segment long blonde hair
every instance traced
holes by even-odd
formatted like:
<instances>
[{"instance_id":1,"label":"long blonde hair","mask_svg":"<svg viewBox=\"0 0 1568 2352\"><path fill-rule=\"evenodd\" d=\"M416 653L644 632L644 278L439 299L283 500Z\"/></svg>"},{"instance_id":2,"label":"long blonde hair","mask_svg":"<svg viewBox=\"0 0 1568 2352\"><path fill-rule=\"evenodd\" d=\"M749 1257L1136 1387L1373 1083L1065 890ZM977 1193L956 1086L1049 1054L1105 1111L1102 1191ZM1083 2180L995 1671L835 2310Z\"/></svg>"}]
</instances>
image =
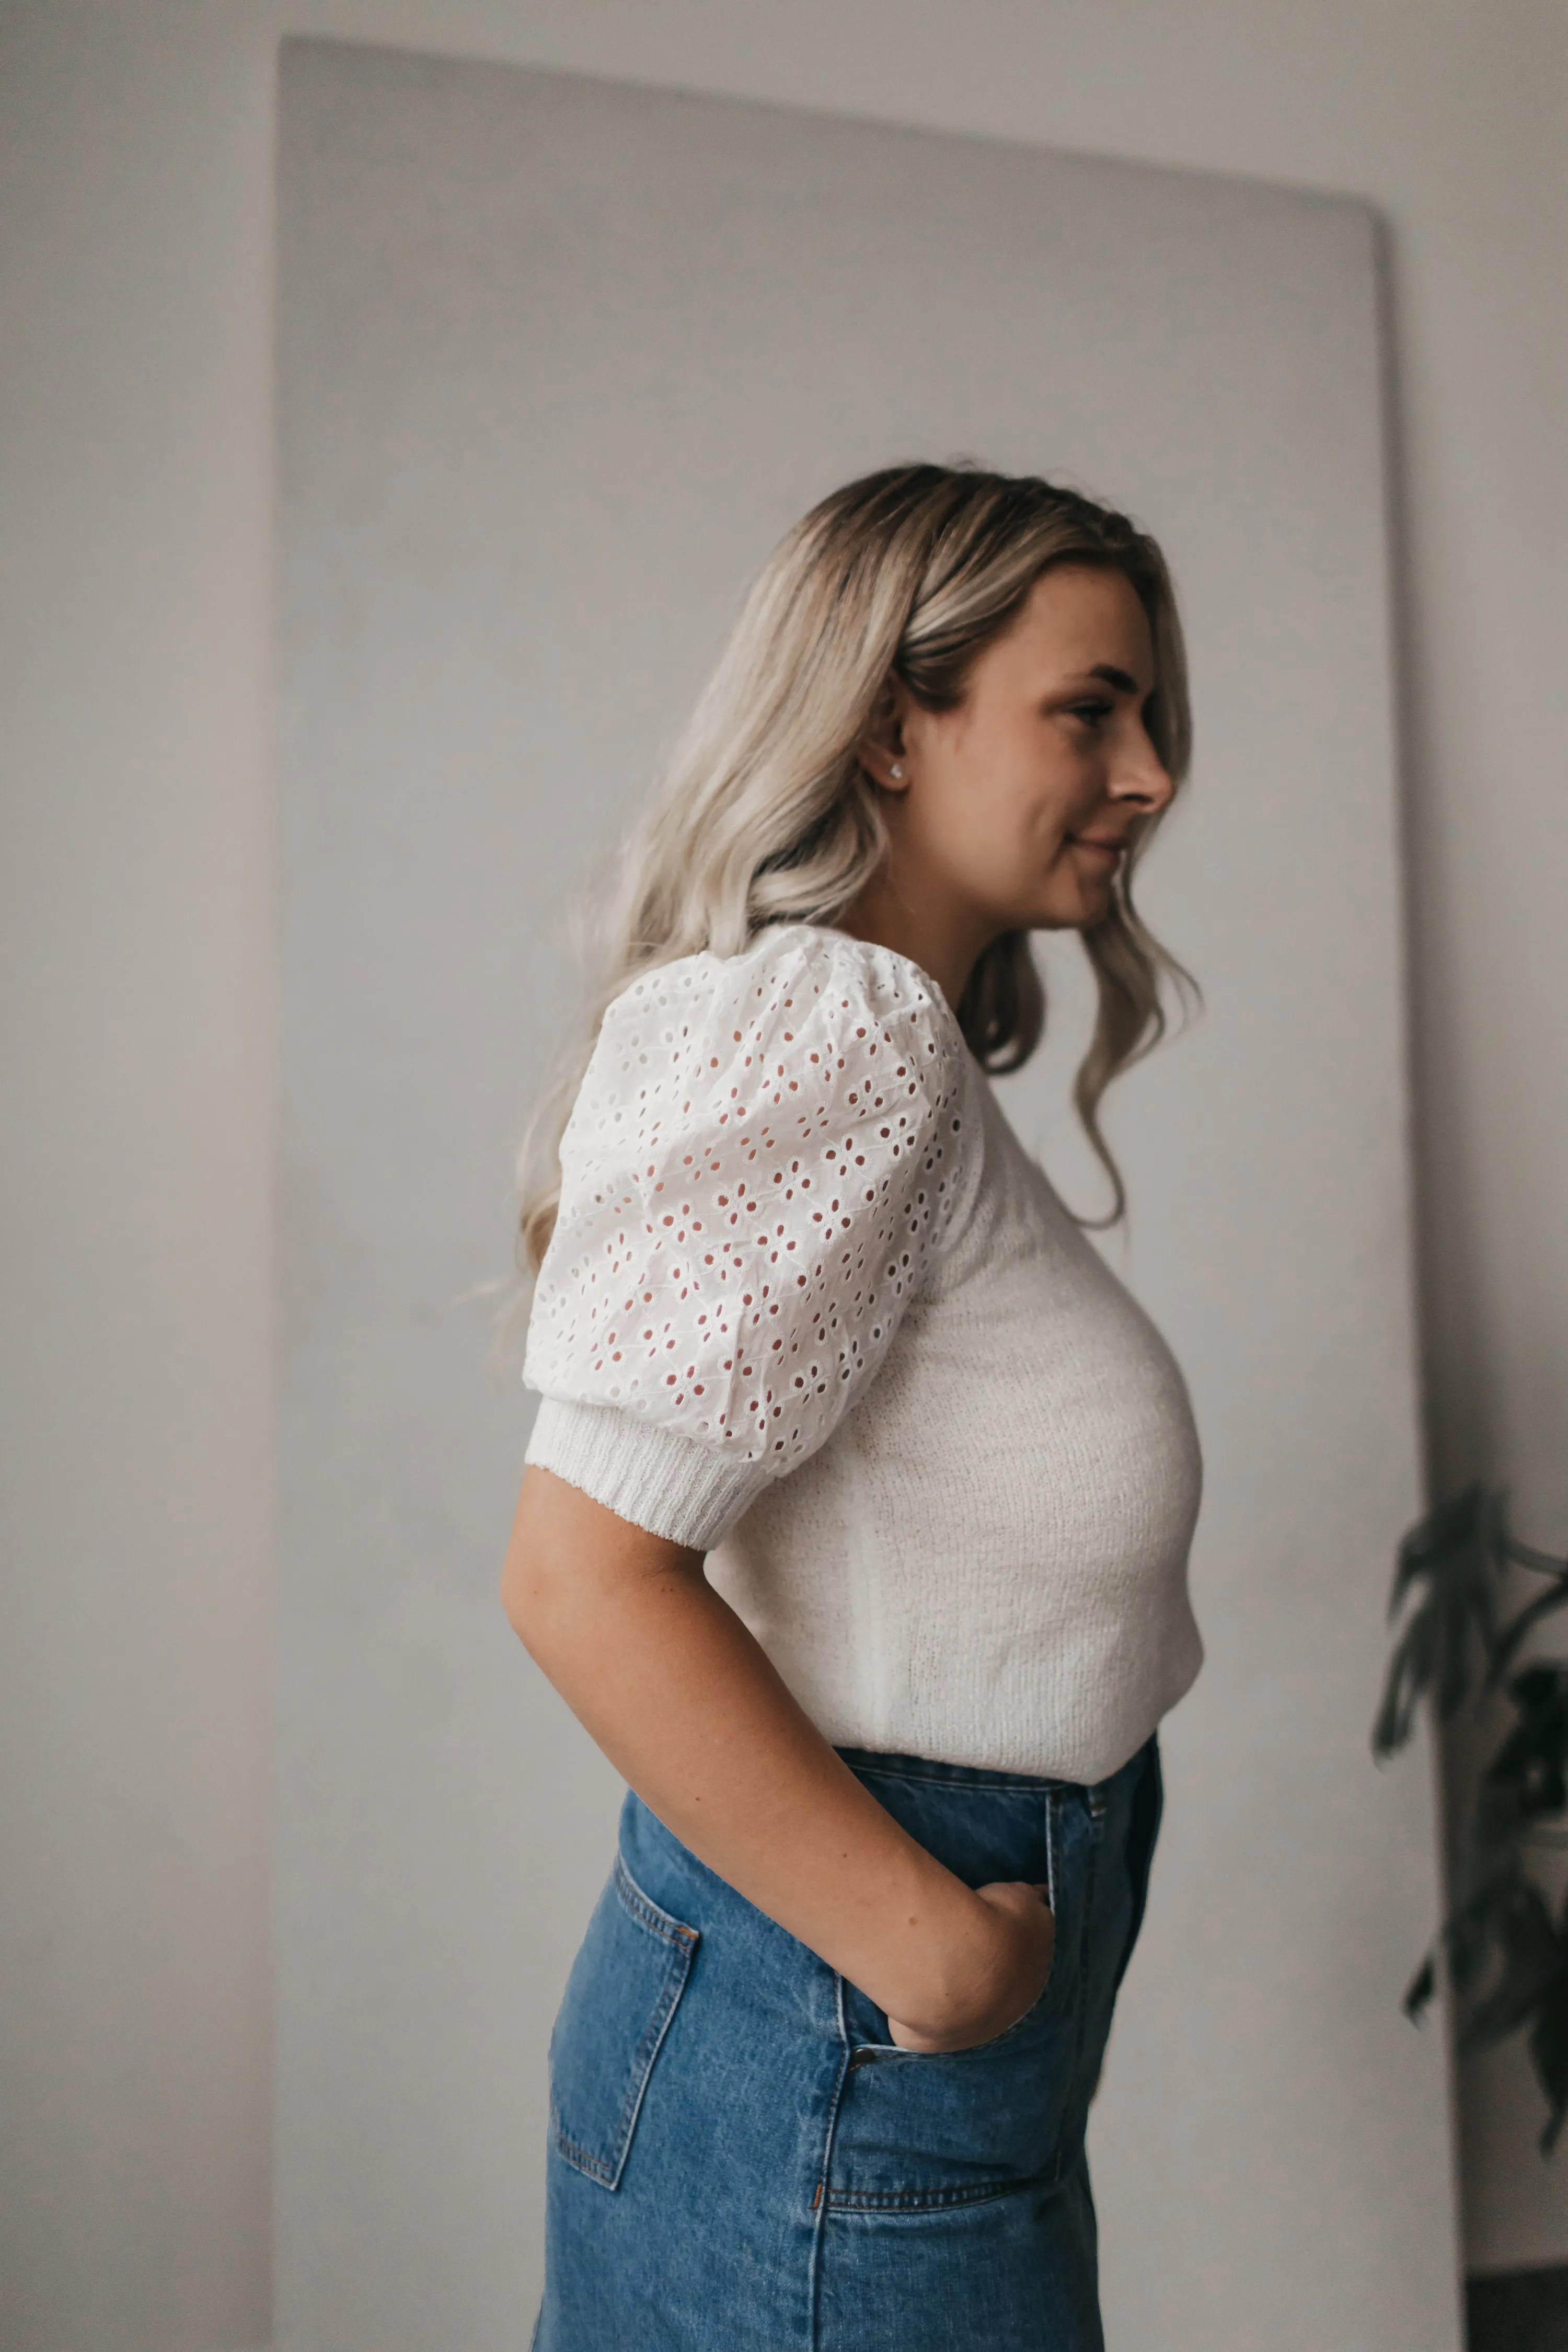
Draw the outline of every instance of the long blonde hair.
<instances>
[{"instance_id":1,"label":"long blonde hair","mask_svg":"<svg viewBox=\"0 0 1568 2352\"><path fill-rule=\"evenodd\" d=\"M856 751L891 676L932 711L957 706L973 660L1015 617L1042 571L1064 562L1120 569L1139 594L1151 625L1157 681L1146 724L1164 767L1178 783L1190 764L1191 730L1184 644L1169 573L1159 546L1121 514L1037 477L1009 478L973 467L909 464L884 468L834 491L788 532L763 567L646 813L626 843L599 913L587 1041L534 1114L521 1152L520 1260L537 1272L554 1223L560 1184L559 1143L605 1008L639 971L703 950L733 956L765 925L788 920L832 922L877 872L888 847L877 787ZM1100 1099L1112 1078L1156 1043L1167 1026L1160 980L1187 981L1134 911L1131 872L1152 824L1124 859L1107 916L1081 937L1098 983L1098 1020L1073 1089L1079 1118L1114 1189L1108 1225L1125 1213L1125 1188L1098 1120ZM955 1013L983 1067L999 1073L1019 1067L1043 1035L1046 996L1025 930L1002 935L979 959Z\"/></svg>"}]
</instances>

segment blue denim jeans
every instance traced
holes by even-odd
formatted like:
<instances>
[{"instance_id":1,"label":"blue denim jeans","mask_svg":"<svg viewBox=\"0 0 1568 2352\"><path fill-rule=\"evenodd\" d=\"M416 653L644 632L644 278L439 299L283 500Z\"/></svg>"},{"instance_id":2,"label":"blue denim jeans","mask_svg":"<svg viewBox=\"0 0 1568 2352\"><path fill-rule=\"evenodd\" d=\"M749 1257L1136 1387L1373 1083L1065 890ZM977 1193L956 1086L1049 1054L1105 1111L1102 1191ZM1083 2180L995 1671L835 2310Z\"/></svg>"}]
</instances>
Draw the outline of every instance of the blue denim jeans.
<instances>
[{"instance_id":1,"label":"blue denim jeans","mask_svg":"<svg viewBox=\"0 0 1568 2352\"><path fill-rule=\"evenodd\" d=\"M844 1749L850 1769L914 1837L968 1884L1026 1879L1048 1885L1058 1928L1048 1985L1026 2015L986 2044L954 2054L902 2052L872 2002L713 1874L632 1795L623 1811L618 1854L571 1974L552 2042L546 2282L534 2352L1101 2352L1094 2214L1085 2159L1085 2126L1119 1985L1138 1931L1162 1801L1157 1748L1152 1740L1114 1776L1094 1788Z\"/></svg>"}]
</instances>

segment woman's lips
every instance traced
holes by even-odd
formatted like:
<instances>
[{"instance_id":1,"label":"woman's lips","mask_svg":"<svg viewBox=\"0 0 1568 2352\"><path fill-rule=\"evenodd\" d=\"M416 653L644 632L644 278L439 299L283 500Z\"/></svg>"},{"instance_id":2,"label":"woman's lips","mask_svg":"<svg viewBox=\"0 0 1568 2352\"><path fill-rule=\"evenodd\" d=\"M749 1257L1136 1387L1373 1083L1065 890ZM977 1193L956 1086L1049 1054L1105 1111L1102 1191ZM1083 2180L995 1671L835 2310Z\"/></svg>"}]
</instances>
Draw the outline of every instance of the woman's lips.
<instances>
[{"instance_id":1,"label":"woman's lips","mask_svg":"<svg viewBox=\"0 0 1568 2352\"><path fill-rule=\"evenodd\" d=\"M1124 841L1099 839L1093 836L1070 836L1077 845L1088 847L1098 852L1114 865L1123 854L1126 845Z\"/></svg>"}]
</instances>

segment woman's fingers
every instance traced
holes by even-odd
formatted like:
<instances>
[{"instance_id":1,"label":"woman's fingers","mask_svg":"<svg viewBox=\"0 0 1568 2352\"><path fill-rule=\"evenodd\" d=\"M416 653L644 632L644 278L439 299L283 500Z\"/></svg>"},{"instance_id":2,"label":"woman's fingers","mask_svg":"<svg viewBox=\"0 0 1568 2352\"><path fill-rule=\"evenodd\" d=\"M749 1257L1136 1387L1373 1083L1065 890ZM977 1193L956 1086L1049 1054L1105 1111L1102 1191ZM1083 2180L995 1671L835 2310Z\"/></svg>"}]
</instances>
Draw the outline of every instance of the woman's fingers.
<instances>
[{"instance_id":1,"label":"woman's fingers","mask_svg":"<svg viewBox=\"0 0 1568 2352\"><path fill-rule=\"evenodd\" d=\"M894 2043L917 2053L931 2054L973 2048L996 2037L1025 2015L1041 1995L1049 1975L1054 1950L1055 1920L1046 1902L1048 1887L1031 1882L994 1882L976 1889L977 1895L1007 1923L1004 1961L985 2008L963 2033L938 2040L889 2019L889 2035Z\"/></svg>"}]
</instances>

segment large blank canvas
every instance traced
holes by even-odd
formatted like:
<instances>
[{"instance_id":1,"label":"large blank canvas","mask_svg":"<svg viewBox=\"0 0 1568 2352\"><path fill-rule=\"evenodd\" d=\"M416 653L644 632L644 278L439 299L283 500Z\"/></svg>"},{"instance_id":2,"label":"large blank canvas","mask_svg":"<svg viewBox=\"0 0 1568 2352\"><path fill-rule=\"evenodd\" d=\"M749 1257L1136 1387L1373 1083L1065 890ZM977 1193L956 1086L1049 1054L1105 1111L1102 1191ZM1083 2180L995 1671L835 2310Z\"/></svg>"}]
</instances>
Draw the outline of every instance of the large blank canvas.
<instances>
[{"instance_id":1,"label":"large blank canvas","mask_svg":"<svg viewBox=\"0 0 1568 2352\"><path fill-rule=\"evenodd\" d=\"M897 457L963 455L1065 477L1131 506L1172 554L1191 637L1199 747L1193 790L1146 869L1145 908L1206 990L1201 1023L1122 1085L1110 1121L1135 1202L1131 1239L1107 1244L1188 1371L1208 1465L1193 1580L1209 1664L1165 1733L1169 1821L1092 2129L1110 2342L1131 2352L1436 2352L1457 2344L1444 2058L1396 2010L1436 1905L1427 1789L1417 1766L1379 1778L1366 1759L1389 1550L1418 1503L1374 236L1361 208L1240 184L584 79L302 43L285 48L281 117L279 757L284 1244L278 1801L279 2352L496 2352L525 2342L538 2282L547 2034L560 1985L607 1863L619 1785L515 1644L494 1592L529 1418L522 1391L488 1371L483 1316L461 1295L510 1259L510 1150L574 997L563 908L638 799L709 666L746 580L795 515L839 479ZM1076 1196L1093 1183L1059 1108L1082 992L1053 950L1060 1016L1050 1050L1004 1090L1010 1117Z\"/></svg>"}]
</instances>

